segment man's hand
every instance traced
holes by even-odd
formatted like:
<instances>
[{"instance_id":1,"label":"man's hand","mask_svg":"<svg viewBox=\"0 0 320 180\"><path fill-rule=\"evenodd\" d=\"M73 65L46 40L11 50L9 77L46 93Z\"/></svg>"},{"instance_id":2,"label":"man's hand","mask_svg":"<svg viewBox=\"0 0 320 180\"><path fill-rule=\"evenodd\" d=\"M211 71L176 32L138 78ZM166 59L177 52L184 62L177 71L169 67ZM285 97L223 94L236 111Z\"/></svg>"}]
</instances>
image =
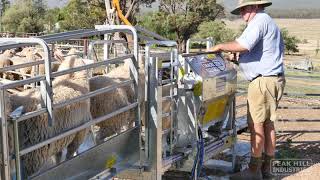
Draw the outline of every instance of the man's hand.
<instances>
[{"instance_id":1,"label":"man's hand","mask_svg":"<svg viewBox=\"0 0 320 180\"><path fill-rule=\"evenodd\" d=\"M231 61L238 61L239 57L239 53L234 53L228 52L230 53L227 53L224 57L226 60Z\"/></svg>"},{"instance_id":2,"label":"man's hand","mask_svg":"<svg viewBox=\"0 0 320 180\"><path fill-rule=\"evenodd\" d=\"M216 45L208 50L206 51L210 52L214 52L215 53L223 51L222 50L220 44Z\"/></svg>"}]
</instances>

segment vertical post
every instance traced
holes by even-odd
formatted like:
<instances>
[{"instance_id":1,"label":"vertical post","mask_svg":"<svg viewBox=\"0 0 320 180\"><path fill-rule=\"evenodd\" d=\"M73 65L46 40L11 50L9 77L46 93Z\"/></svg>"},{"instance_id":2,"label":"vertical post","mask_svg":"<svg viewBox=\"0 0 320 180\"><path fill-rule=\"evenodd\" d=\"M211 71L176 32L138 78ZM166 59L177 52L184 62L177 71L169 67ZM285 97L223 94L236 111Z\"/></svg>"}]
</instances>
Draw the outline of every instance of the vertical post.
<instances>
[{"instance_id":1,"label":"vertical post","mask_svg":"<svg viewBox=\"0 0 320 180\"><path fill-rule=\"evenodd\" d=\"M207 37L206 46L207 51L208 50L212 47L213 47L214 41L213 43L213 39L214 38L210 37L208 39Z\"/></svg>"},{"instance_id":2,"label":"vertical post","mask_svg":"<svg viewBox=\"0 0 320 180\"><path fill-rule=\"evenodd\" d=\"M145 138L145 153L146 157L149 161L150 157L149 150L150 146L149 148L150 135L149 137L151 131L150 130L150 121L148 120L152 120L149 117L150 112L150 108L149 108L151 104L148 98L148 97L152 97L150 95L150 76L151 78L150 66L151 61L150 58L150 48L151 47L147 46L145 48L145 74L147 74L147 76L145 76L145 96L143 100L144 100L145 104Z\"/></svg>"},{"instance_id":3,"label":"vertical post","mask_svg":"<svg viewBox=\"0 0 320 180\"><path fill-rule=\"evenodd\" d=\"M10 179L10 175L9 156L9 151L8 136L8 132L7 119L5 107L5 91L4 89L0 89L0 106L1 124L1 156L2 163L1 174L1 179L6 180Z\"/></svg>"},{"instance_id":4,"label":"vertical post","mask_svg":"<svg viewBox=\"0 0 320 180\"><path fill-rule=\"evenodd\" d=\"M155 70L156 75L155 80L155 90L156 94L155 98L156 114L156 125L157 123L156 132L156 147L157 145L156 152L156 180L161 180L162 176L162 137L163 133L162 126L162 114L163 116L162 109L162 63L161 59L159 62L159 58L155 58L154 60L153 58L153 66L155 66Z\"/></svg>"},{"instance_id":5,"label":"vertical post","mask_svg":"<svg viewBox=\"0 0 320 180\"><path fill-rule=\"evenodd\" d=\"M14 135L14 139L15 153L16 170L16 178L17 180L21 180L21 170L20 155L19 140L18 127L18 123L16 119L14 119L14 133L13 131Z\"/></svg>"},{"instance_id":6,"label":"vertical post","mask_svg":"<svg viewBox=\"0 0 320 180\"><path fill-rule=\"evenodd\" d=\"M42 97L45 102L47 108L48 114L48 122L49 126L53 126L54 125L53 108L52 104L53 100L52 82L51 75L52 74L51 67L51 57L49 54L49 48L47 44L42 40L40 40L40 44L44 49L44 56L45 74L45 78L46 76L45 82L42 81L40 82L41 86L41 93Z\"/></svg>"},{"instance_id":7,"label":"vertical post","mask_svg":"<svg viewBox=\"0 0 320 180\"><path fill-rule=\"evenodd\" d=\"M188 39L186 45L186 53L189 54L190 52L190 45L191 41L192 40Z\"/></svg>"},{"instance_id":8,"label":"vertical post","mask_svg":"<svg viewBox=\"0 0 320 180\"><path fill-rule=\"evenodd\" d=\"M104 59L102 60L106 60L110 58L109 55L109 44L107 41L105 44L104 42L103 49ZM104 40L108 41L110 39L110 35L109 34L105 34L104 36ZM108 73L110 69L109 64L107 64L106 71Z\"/></svg>"},{"instance_id":9,"label":"vertical post","mask_svg":"<svg viewBox=\"0 0 320 180\"><path fill-rule=\"evenodd\" d=\"M83 41L84 53L84 57L87 57L88 53L88 39L84 39Z\"/></svg>"},{"instance_id":10,"label":"vertical post","mask_svg":"<svg viewBox=\"0 0 320 180\"><path fill-rule=\"evenodd\" d=\"M236 160L237 156L236 154L236 150L235 146L236 148L237 134L237 128L235 123L236 117L236 95L234 95L231 107L231 113L230 113L232 124L231 122L232 126L232 133L233 131L232 137L233 139L232 140L234 141L232 147L231 152L232 150L232 169L235 173L236 167Z\"/></svg>"}]
</instances>

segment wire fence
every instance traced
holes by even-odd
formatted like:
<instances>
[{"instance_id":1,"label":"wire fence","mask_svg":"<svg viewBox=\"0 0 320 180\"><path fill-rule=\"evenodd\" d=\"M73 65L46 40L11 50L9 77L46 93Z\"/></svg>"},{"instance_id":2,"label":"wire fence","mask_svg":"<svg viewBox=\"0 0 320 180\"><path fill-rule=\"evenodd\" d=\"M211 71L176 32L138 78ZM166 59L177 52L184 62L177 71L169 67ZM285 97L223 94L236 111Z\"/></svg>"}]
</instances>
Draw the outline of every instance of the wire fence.
<instances>
[{"instance_id":1,"label":"wire fence","mask_svg":"<svg viewBox=\"0 0 320 180\"><path fill-rule=\"evenodd\" d=\"M301 111L300 115L301 114L306 117L300 118L281 118L277 120L277 122L286 123L300 123L320 123L320 115L315 118L309 118L307 113L303 113L304 110L312 111L316 112L320 110L320 102L319 104L313 105L307 104L309 105L281 105L277 108L280 110L287 110L291 112L297 112ZM299 128L299 130L295 129L275 130L278 137L285 135L292 135L284 141L277 141L277 144L282 144L290 142L290 143L297 144L306 143L310 144L315 143L320 143L320 141L307 140L303 141L293 141L290 139L294 139L298 133L300 137L303 134L308 134L315 133L320 135L320 130L316 129L312 129L308 126L304 127L302 124ZM316 93L286 92L284 93L283 97L302 99L315 99L320 101L320 93ZM247 92L246 87L247 89L248 81L243 80L240 75L240 79L238 82L238 87L237 97L246 96ZM247 114L243 116L237 117L238 125L239 126L238 131L242 131L247 128L247 125L243 125L247 120ZM247 103L242 101L242 102L236 104L236 110L240 110L243 108L247 108ZM318 79L313 79L312 82L318 82L320 85L319 76ZM298 78L306 82L305 78ZM289 79L292 77L287 77L285 78ZM312 88L312 85L309 86Z\"/></svg>"}]
</instances>

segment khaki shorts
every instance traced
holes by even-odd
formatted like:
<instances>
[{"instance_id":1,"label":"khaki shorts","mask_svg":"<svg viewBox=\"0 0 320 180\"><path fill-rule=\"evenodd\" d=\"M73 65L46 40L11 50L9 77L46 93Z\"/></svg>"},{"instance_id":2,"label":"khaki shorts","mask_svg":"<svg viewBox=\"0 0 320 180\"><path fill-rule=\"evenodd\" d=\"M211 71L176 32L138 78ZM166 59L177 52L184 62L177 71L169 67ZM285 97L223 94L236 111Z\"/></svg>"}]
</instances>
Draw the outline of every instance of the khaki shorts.
<instances>
[{"instance_id":1,"label":"khaki shorts","mask_svg":"<svg viewBox=\"0 0 320 180\"><path fill-rule=\"evenodd\" d=\"M285 85L285 77L283 76L278 77L272 76L267 77L259 77L254 80L249 84L248 91L248 99L247 97L248 105L248 123L264 123L269 121L273 122L277 120L277 112L278 104L283 94L284 89Z\"/></svg>"}]
</instances>

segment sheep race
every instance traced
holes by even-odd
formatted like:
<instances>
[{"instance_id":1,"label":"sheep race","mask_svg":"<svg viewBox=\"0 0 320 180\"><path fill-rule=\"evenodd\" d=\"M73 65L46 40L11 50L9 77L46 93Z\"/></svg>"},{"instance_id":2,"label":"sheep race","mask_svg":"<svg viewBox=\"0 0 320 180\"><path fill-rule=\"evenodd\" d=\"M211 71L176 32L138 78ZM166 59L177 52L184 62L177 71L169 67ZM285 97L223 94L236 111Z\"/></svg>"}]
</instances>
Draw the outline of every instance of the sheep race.
<instances>
[{"instance_id":1,"label":"sheep race","mask_svg":"<svg viewBox=\"0 0 320 180\"><path fill-rule=\"evenodd\" d=\"M129 68L134 62L129 58L124 59L113 65L108 65L112 68L108 71L106 70L95 72L97 68L84 68L80 71L72 71L71 73L60 73L62 72L85 66L91 64L99 63L98 59L93 60L85 59L85 53L83 48L77 49L71 46L61 48L57 45L52 45L48 53L51 59L50 64L52 74L60 72L59 76L52 78L52 104L57 104L69 101L75 102L53 109L52 117L54 118L54 123L50 126L49 119L49 114L43 113L21 120L18 124L17 132L14 132L13 124L10 120L14 112L20 108L20 116L21 116L39 111L47 106L42 90L43 86L40 82L26 83L5 89L4 94L5 108L5 115L8 122L8 148L10 160L10 169L12 176L19 169L22 175L22 179L29 178L40 173L48 168L57 165L62 162L71 159L79 154L79 147L82 145L87 149L100 144L116 135L121 133L136 126L137 108L132 108L108 117L109 114L138 102L140 109L140 122L144 127L146 114L145 89L145 55L141 54L138 57L139 63L136 67L139 81L138 94L135 91L134 83L130 83L114 88L113 87L125 81L133 81L131 75L133 70ZM44 49L37 45L35 45L3 50L0 56L0 64L1 79L0 83L5 86L11 83L15 83L28 80L46 75L45 57L45 53ZM63 137L42 145L24 154L20 157L21 162L20 167L18 167L15 154L17 145L19 150L26 149L40 144L62 134L91 122L94 119L100 119L99 122ZM105 88L111 88L113 89L78 101L72 101L75 99ZM171 104L169 100L163 100L163 112L170 113ZM170 127L170 117L163 117L164 129ZM89 137L93 137L90 147L86 147L85 142ZM164 86L163 93L168 96L170 93L170 88ZM117 50L111 49L114 54L123 54L123 52L113 52ZM18 142L15 142L15 133L18 134ZM106 63L102 67L106 68ZM130 46L126 45L126 49Z\"/></svg>"}]
</instances>

